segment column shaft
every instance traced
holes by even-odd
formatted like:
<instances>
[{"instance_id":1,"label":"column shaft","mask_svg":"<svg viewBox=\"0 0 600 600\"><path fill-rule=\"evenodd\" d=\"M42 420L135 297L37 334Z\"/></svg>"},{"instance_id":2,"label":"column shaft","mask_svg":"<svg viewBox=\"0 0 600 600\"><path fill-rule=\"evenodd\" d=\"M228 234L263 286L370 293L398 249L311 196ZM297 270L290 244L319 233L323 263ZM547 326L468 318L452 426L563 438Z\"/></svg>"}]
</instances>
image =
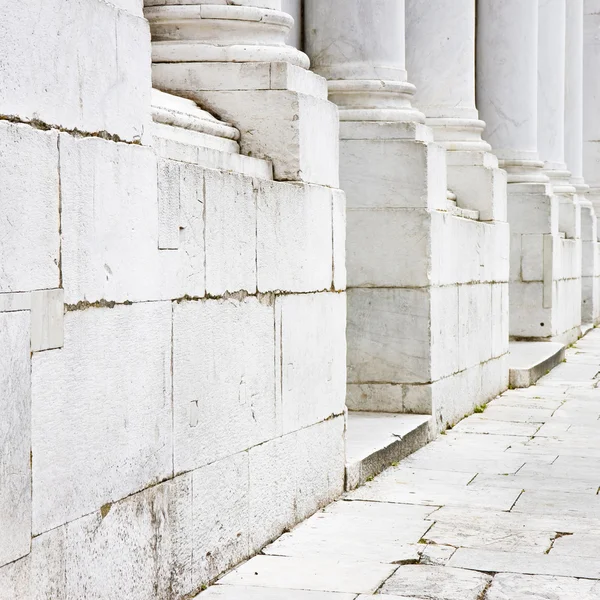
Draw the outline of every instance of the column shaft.
<instances>
[{"instance_id":1,"label":"column shaft","mask_svg":"<svg viewBox=\"0 0 600 600\"><path fill-rule=\"evenodd\" d=\"M340 120L411 121L424 121L423 115L411 107L411 98L416 88L407 81L405 62L405 0L327 0L305 0L305 33L306 51L312 59L312 69L328 79L331 100L340 107Z\"/></svg>"},{"instance_id":2,"label":"column shaft","mask_svg":"<svg viewBox=\"0 0 600 600\"><path fill-rule=\"evenodd\" d=\"M565 160L568 168L572 175L572 183L578 186L584 183L583 176L583 34L583 0L568 0L567 7L565 80Z\"/></svg>"},{"instance_id":3,"label":"column shaft","mask_svg":"<svg viewBox=\"0 0 600 600\"><path fill-rule=\"evenodd\" d=\"M508 182L544 182L548 180L540 169L544 165L539 159L537 148L537 100L538 28L538 0L478 0L477 35L477 104L482 118L487 124L484 137L491 145L500 160L501 165L508 171Z\"/></svg>"},{"instance_id":4,"label":"column shaft","mask_svg":"<svg viewBox=\"0 0 600 600\"><path fill-rule=\"evenodd\" d=\"M481 140L481 134L485 125L478 117L478 112L475 106L475 0L406 0L406 61L408 73L416 88L414 102L425 115L427 124L433 128L436 140L451 150L489 150L489 145Z\"/></svg>"}]
</instances>

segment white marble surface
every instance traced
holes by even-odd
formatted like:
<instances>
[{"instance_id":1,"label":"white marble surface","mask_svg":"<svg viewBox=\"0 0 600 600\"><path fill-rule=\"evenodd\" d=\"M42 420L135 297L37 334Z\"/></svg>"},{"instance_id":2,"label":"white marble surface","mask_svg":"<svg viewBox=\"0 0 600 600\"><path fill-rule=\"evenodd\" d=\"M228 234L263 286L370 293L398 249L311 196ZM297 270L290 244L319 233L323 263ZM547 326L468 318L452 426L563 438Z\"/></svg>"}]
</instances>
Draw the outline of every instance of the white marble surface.
<instances>
[{"instance_id":1,"label":"white marble surface","mask_svg":"<svg viewBox=\"0 0 600 600\"><path fill-rule=\"evenodd\" d=\"M0 493L0 566L16 560L29 553L31 541L31 469L30 458L31 436L31 400L29 330L29 311L18 311L7 313L0 313L0 344L2 348L2 354L0 358L0 410L2 417L0 421L0 470L1 476Z\"/></svg>"},{"instance_id":2,"label":"white marble surface","mask_svg":"<svg viewBox=\"0 0 600 600\"><path fill-rule=\"evenodd\" d=\"M565 53L566 31L566 0L540 0L539 4L538 43L538 151L541 159L551 168L557 168L564 167L565 121Z\"/></svg>"},{"instance_id":3,"label":"white marble surface","mask_svg":"<svg viewBox=\"0 0 600 600\"><path fill-rule=\"evenodd\" d=\"M584 0L567 0L566 5L565 85L565 159L568 169L571 173L573 183L582 183L583 171L583 58L584 33L583 28L583 10Z\"/></svg>"},{"instance_id":4,"label":"white marble surface","mask_svg":"<svg viewBox=\"0 0 600 600\"><path fill-rule=\"evenodd\" d=\"M538 27L538 0L480 0L478 4L477 31L477 96L480 115L487 125L484 136L500 159L513 161L538 161L537 148L537 70L538 52L536 31Z\"/></svg>"}]
</instances>

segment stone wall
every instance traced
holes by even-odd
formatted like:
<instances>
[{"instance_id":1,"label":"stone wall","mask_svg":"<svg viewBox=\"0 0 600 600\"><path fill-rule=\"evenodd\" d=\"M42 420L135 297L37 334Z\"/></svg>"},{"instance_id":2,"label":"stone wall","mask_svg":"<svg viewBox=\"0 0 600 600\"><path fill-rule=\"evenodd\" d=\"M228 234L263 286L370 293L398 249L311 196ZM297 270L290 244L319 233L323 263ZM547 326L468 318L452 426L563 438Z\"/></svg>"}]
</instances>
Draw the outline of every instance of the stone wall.
<instances>
[{"instance_id":1,"label":"stone wall","mask_svg":"<svg viewBox=\"0 0 600 600\"><path fill-rule=\"evenodd\" d=\"M152 122L150 33L139 0L26 1L0 7L0 73L0 250L4 259L0 273L0 413L0 531L0 599L83 598L173 599L186 597L339 495L343 487L345 411L345 198L338 189L298 181L274 182L271 162L239 154L239 143Z\"/></svg>"}]
</instances>

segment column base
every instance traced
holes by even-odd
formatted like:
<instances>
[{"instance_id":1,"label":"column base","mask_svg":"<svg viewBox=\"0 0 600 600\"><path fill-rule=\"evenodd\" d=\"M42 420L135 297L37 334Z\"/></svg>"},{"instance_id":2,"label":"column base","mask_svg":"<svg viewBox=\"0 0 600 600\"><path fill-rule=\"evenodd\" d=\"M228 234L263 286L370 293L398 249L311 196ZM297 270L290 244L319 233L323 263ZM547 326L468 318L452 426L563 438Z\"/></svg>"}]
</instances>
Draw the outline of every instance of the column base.
<instances>
[{"instance_id":1,"label":"column base","mask_svg":"<svg viewBox=\"0 0 600 600\"><path fill-rule=\"evenodd\" d=\"M581 321L581 241L577 239L567 239L559 231L559 218L560 206L558 197L552 194L549 185L537 184L533 185L508 185L508 213L511 230L510 319L510 335L515 339L571 341L578 338Z\"/></svg>"}]
</instances>

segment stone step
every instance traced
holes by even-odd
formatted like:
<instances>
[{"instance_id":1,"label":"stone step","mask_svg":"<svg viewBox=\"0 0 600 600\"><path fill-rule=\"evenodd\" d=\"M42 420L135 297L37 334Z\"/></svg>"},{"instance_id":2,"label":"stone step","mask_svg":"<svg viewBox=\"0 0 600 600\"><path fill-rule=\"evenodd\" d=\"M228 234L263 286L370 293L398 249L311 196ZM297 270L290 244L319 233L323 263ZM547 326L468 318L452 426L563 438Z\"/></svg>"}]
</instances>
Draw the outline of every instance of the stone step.
<instances>
[{"instance_id":1,"label":"stone step","mask_svg":"<svg viewBox=\"0 0 600 600\"><path fill-rule=\"evenodd\" d=\"M531 386L541 377L545 375L565 359L565 345L557 342L511 342L509 358L509 385L514 388L522 388Z\"/></svg>"},{"instance_id":2,"label":"stone step","mask_svg":"<svg viewBox=\"0 0 600 600\"><path fill-rule=\"evenodd\" d=\"M346 471L345 482L346 490L355 489L381 472L388 467L404 458L423 446L431 439L432 415L382 413L349 411L348 415L346 441Z\"/></svg>"}]
</instances>

